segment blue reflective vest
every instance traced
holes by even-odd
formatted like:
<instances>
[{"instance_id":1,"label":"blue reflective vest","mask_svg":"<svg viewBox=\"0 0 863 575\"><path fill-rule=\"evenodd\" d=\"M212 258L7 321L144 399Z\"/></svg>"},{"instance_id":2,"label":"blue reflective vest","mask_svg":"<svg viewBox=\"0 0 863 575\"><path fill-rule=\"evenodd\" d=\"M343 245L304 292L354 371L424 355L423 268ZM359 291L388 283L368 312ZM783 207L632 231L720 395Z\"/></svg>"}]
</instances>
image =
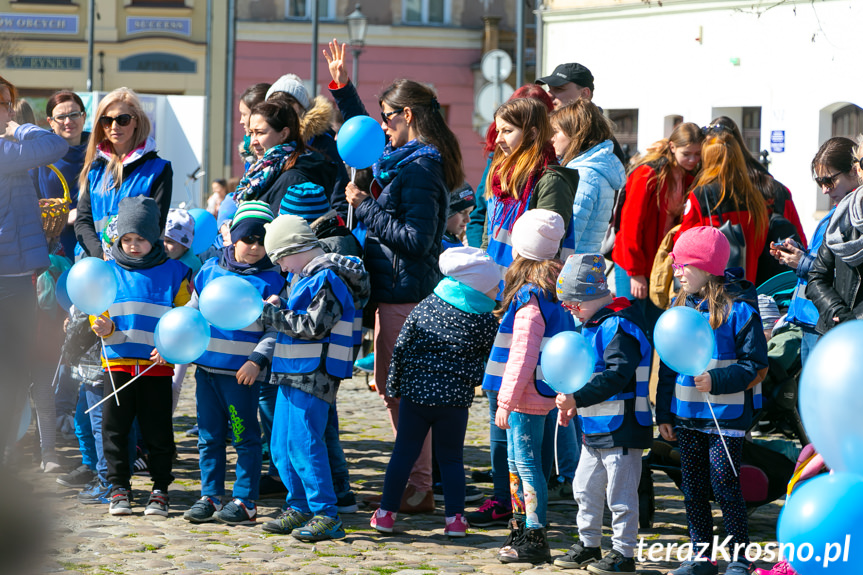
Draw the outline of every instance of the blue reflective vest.
<instances>
[{"instance_id":1,"label":"blue reflective vest","mask_svg":"<svg viewBox=\"0 0 863 575\"><path fill-rule=\"evenodd\" d=\"M610 315L598 325L582 328L582 333L594 349L597 360L594 370L594 375L602 373L606 368L604 353L606 348L620 328L639 342L641 358L635 373L636 383L635 392L621 392L598 404L587 407L579 407L577 411L584 434L609 434L620 428L627 416L634 417L638 424L644 426L652 426L653 421L649 398L649 383L651 363L653 354L652 346L643 331L631 321L617 315Z\"/></svg>"},{"instance_id":2,"label":"blue reflective vest","mask_svg":"<svg viewBox=\"0 0 863 575\"><path fill-rule=\"evenodd\" d=\"M735 335L751 320L761 323L754 309L747 303L734 300L727 321L714 330L716 343L711 361L705 371L729 366L737 363ZM677 374L671 408L673 414L686 419L701 419L712 420L710 407L705 400L705 394L695 388L693 377ZM747 395L751 390L753 409L760 409L762 404L761 391L761 382L751 389L729 394L706 394L718 420L734 420L740 418L744 413ZM699 308L699 312L709 320L709 311Z\"/></svg>"},{"instance_id":3,"label":"blue reflective vest","mask_svg":"<svg viewBox=\"0 0 863 575\"><path fill-rule=\"evenodd\" d=\"M341 278L331 270L324 269L309 277L300 277L292 287L287 302L287 309L297 313L305 313L315 296L325 283L329 283L342 308L342 316L327 336L315 340L295 338L280 331L277 337L272 367L273 373L308 374L318 370L323 358L327 374L339 379L351 378L353 370L353 347L358 340L355 328L358 316L352 294ZM359 310L360 328L360 342L361 340L361 310Z\"/></svg>"},{"instance_id":4,"label":"blue reflective vest","mask_svg":"<svg viewBox=\"0 0 863 575\"><path fill-rule=\"evenodd\" d=\"M499 200L493 195L487 202L488 224L489 228L487 232L488 245L486 250L489 255L500 268L500 277L504 278L507 270L513 261L511 238L511 231L516 219L516 210L512 210L510 214L502 221L500 227L496 228L492 228L492 216L495 212ZM499 292L496 298L500 302L504 288L504 280L499 281ZM525 201L529 202L530 198Z\"/></svg>"},{"instance_id":5,"label":"blue reflective vest","mask_svg":"<svg viewBox=\"0 0 863 575\"><path fill-rule=\"evenodd\" d=\"M110 263L117 279L118 290L114 303L108 308L108 312L115 326L115 332L110 336L105 338L105 354L108 359L142 359L149 360L154 346L154 332L159 319L173 307L175 299L184 280L189 274L189 268L179 261L168 259L161 264L147 269L127 270L112 260ZM124 339L118 343L110 343L114 339Z\"/></svg>"},{"instance_id":6,"label":"blue reflective vest","mask_svg":"<svg viewBox=\"0 0 863 575\"><path fill-rule=\"evenodd\" d=\"M798 278L797 283L791 299L787 313L786 320L797 325L807 326L813 328L818 324L819 313L814 303L806 297L807 278ZM825 232L830 219L835 211L835 206L819 223L812 238L807 254L813 257L817 257L818 250L823 242Z\"/></svg>"},{"instance_id":7,"label":"blue reflective vest","mask_svg":"<svg viewBox=\"0 0 863 575\"><path fill-rule=\"evenodd\" d=\"M532 284L528 284L518 290L500 324L487 365L482 387L484 390L499 391L511 347L514 321L517 311L529 301L531 295L536 295L545 324L542 345L543 347L548 339L560 332L574 330L574 323L571 315L558 303L552 302L538 286ZM541 366L541 350L535 373L535 384L538 394L547 397L555 397L557 393L544 382Z\"/></svg>"},{"instance_id":8,"label":"blue reflective vest","mask_svg":"<svg viewBox=\"0 0 863 575\"><path fill-rule=\"evenodd\" d=\"M211 325L210 331L211 339L206 351L194 364L215 369L239 370L255 350L264 332L264 327L259 317L253 324L241 330L223 330ZM243 275L232 272L219 265L219 259L215 257L204 263L194 280L195 292L200 294L206 285L218 277L235 275L249 281L261 294L263 299L280 294L285 284L284 278L276 271L265 271L255 275Z\"/></svg>"}]
</instances>

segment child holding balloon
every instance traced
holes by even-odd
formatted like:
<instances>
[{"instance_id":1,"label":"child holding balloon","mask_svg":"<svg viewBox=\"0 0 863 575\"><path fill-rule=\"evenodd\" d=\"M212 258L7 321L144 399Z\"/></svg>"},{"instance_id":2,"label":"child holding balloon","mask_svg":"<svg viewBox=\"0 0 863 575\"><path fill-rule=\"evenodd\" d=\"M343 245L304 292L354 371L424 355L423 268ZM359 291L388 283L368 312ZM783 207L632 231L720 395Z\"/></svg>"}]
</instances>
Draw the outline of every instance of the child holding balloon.
<instances>
[{"instance_id":1,"label":"child holding balloon","mask_svg":"<svg viewBox=\"0 0 863 575\"><path fill-rule=\"evenodd\" d=\"M107 480L111 487L109 509L111 515L131 515L129 435L136 417L149 453L149 468L154 486L143 514L167 516L169 507L168 488L173 479L171 471L175 450L172 421L172 365L166 365L154 347L154 330L159 317L172 308L184 305L189 299L189 267L167 257L160 235L158 205L151 197L135 196L120 200L116 219L118 240L112 247L112 259L109 263L117 280L117 293L106 314L91 317L93 331L103 339L106 369L111 372L105 379L105 396L141 374L143 380L120 391L102 405L102 428L103 450L107 463Z\"/></svg>"},{"instance_id":2,"label":"child holding balloon","mask_svg":"<svg viewBox=\"0 0 863 575\"><path fill-rule=\"evenodd\" d=\"M574 493L578 506L579 539L564 556L554 560L557 567L582 568L601 575L609 573L634 573L639 511L638 490L642 466L642 452L651 446L653 438L653 423L648 394L652 348L647 338L643 316L626 298L612 298L605 275L605 260L600 254L579 254L569 256L558 279L557 295L561 302L583 325L581 332L595 352L596 361L591 379L574 393L558 394L556 403L563 423L567 423L577 408L583 431L584 444L574 478ZM601 558L603 505L607 493L612 517L612 550Z\"/></svg>"},{"instance_id":3,"label":"child holding balloon","mask_svg":"<svg viewBox=\"0 0 863 575\"><path fill-rule=\"evenodd\" d=\"M565 231L564 219L555 212L543 209L533 209L526 212L515 222L512 231L512 246L516 256L506 274L501 306L496 313L501 322L486 369L483 387L499 388L495 424L506 431L508 459L513 516L510 522L510 535L499 552L499 560L504 563L527 562L536 564L552 561L546 535L547 483L542 470L541 455L546 416L555 406L555 393L543 380L539 366L543 339L574 328L573 319L558 303L555 293L555 285L562 263L556 259Z\"/></svg>"},{"instance_id":4,"label":"child holding balloon","mask_svg":"<svg viewBox=\"0 0 863 575\"><path fill-rule=\"evenodd\" d=\"M261 435L257 417L260 384L266 380L275 342L275 333L266 329L259 320L244 329L227 329L211 326L211 339L208 348L195 362L199 463L201 474L201 497L184 515L184 519L193 523L216 521L231 525L255 525L257 514L255 501L258 497L262 457ZM280 293L286 282L267 258L263 245L265 237L265 224L273 220L273 213L264 201L248 201L241 203L230 225L232 245L226 246L219 256L206 261L195 278L191 306L198 307L201 294L209 284L222 277L241 277L253 285L263 298ZM223 506L220 500L225 492L226 456L226 440L230 437L237 453L236 474L232 500Z\"/></svg>"},{"instance_id":5,"label":"child holding balloon","mask_svg":"<svg viewBox=\"0 0 863 575\"><path fill-rule=\"evenodd\" d=\"M678 239L672 251L674 274L682 286L673 305L694 308L707 320L715 335L712 357L706 345L702 355L699 348L678 346L670 352L661 350L660 344L662 317L655 335L661 360L656 406L656 418L661 436L668 441L677 440L680 449L683 492L694 556L670 573L674 575L717 575L718 567L712 559L713 524L710 505L710 491L721 508L726 532L731 538L732 547L726 551L734 554L725 571L726 575L748 575L754 566L746 559L733 551L749 545L747 512L738 475L742 459L744 435L752 419L753 411L761 407L760 382L767 367L767 345L757 311L748 303L741 300L725 281L725 269L730 253L729 241L718 229L709 226L687 229ZM705 363L709 369L693 378L679 372L698 372Z\"/></svg>"}]
</instances>

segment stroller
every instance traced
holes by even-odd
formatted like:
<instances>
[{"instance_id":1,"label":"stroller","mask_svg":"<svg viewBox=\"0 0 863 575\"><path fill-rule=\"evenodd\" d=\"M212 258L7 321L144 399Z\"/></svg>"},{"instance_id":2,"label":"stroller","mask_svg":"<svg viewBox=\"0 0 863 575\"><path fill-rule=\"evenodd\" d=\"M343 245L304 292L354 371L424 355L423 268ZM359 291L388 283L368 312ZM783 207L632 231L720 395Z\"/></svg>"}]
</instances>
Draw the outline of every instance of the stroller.
<instances>
[{"instance_id":1,"label":"stroller","mask_svg":"<svg viewBox=\"0 0 863 575\"><path fill-rule=\"evenodd\" d=\"M767 375L762 383L762 409L755 413L750 431L756 428L782 434L791 439L799 440L803 447L809 443L797 410L797 394L798 380L801 370L798 340L796 355L792 353L793 361L789 361L787 355L783 359L768 356L769 366ZM757 508L785 495L787 486L795 470L795 462L784 455L748 439L744 441L740 479L743 495L750 513ZM680 488L682 480L680 456L675 444L656 437L649 453L643 457L642 474L639 486L639 523L642 528L652 527L655 510L655 498L652 471L662 471ZM782 312L786 310L797 281L795 272L789 271L772 278L758 288L758 293L772 296Z\"/></svg>"}]
</instances>

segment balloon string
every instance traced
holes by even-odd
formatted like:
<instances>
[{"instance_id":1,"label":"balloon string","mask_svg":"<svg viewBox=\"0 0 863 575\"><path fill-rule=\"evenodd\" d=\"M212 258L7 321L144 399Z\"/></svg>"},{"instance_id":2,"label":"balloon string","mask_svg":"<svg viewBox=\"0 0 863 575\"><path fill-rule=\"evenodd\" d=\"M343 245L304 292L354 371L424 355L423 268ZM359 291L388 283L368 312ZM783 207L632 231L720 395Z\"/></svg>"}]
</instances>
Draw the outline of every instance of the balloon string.
<instances>
[{"instance_id":1,"label":"balloon string","mask_svg":"<svg viewBox=\"0 0 863 575\"><path fill-rule=\"evenodd\" d=\"M554 450L555 470L556 476L560 476L559 468L558 451L558 433L560 426L556 420L555 424L554 441Z\"/></svg>"},{"instance_id":2,"label":"balloon string","mask_svg":"<svg viewBox=\"0 0 863 575\"><path fill-rule=\"evenodd\" d=\"M148 371L154 367L160 364L153 363L148 367L119 388L115 389L111 394L105 397L85 411L85 414L87 414L101 404L109 399L113 396L116 397L119 392L134 382Z\"/></svg>"},{"instance_id":3,"label":"balloon string","mask_svg":"<svg viewBox=\"0 0 863 575\"><path fill-rule=\"evenodd\" d=\"M711 403L708 396L707 392L702 392L704 396L709 408L714 421L721 441L726 453L733 472L735 477L739 477L737 471L734 465L730 451L726 443Z\"/></svg>"},{"instance_id":4,"label":"balloon string","mask_svg":"<svg viewBox=\"0 0 863 575\"><path fill-rule=\"evenodd\" d=\"M113 393L107 397L114 396L118 407L119 407L119 400L116 394L117 390L115 384L113 376L108 363L107 353L105 347L104 337L100 336L100 338L102 345L102 356L105 361L106 367L111 385L113 390Z\"/></svg>"},{"instance_id":5,"label":"balloon string","mask_svg":"<svg viewBox=\"0 0 863 575\"><path fill-rule=\"evenodd\" d=\"M353 221L354 211L353 206L349 203L348 209L348 213L347 226L349 230L353 229ZM351 183L355 183L356 169L357 168L351 167Z\"/></svg>"},{"instance_id":6,"label":"balloon string","mask_svg":"<svg viewBox=\"0 0 863 575\"><path fill-rule=\"evenodd\" d=\"M59 381L58 377L60 368L62 364L62 353L61 355L54 375L51 386L55 391L59 385Z\"/></svg>"}]
</instances>

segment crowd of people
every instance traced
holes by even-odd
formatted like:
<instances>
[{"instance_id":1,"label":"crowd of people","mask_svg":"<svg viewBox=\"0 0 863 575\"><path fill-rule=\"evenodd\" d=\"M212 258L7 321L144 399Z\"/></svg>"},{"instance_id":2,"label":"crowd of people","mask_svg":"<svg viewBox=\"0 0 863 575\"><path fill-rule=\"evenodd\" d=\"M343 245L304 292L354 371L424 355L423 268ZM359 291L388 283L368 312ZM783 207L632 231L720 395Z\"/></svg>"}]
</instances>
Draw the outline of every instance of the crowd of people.
<instances>
[{"instance_id":1,"label":"crowd of people","mask_svg":"<svg viewBox=\"0 0 863 575\"><path fill-rule=\"evenodd\" d=\"M761 385L776 341L805 360L822 333L861 314L863 147L844 137L827 140L811 162L813 178L833 206L807 241L790 192L751 155L734 120L719 116L703 127L685 121L633 159L625 157L602 110L593 103L594 77L585 66L571 62L517 91L497 111L485 137L486 170L475 189L465 178L459 142L444 120L435 90L418 81L397 79L380 93L378 103L387 147L370 169L349 171L338 155L334 120L368 114L345 68L345 45L333 40L324 52L332 78L330 96L311 97L296 74L248 87L239 98L243 175L236 181L215 180L206 208L217 218L219 235L203 252L193 253L195 221L186 209L172 209L172 165L159 156L147 116L133 90L118 88L99 101L90 132L85 132L86 108L75 92L58 91L49 98L45 113L51 132L26 121L14 84L0 77L0 313L6 323L0 339L5 384L0 388L0 442L13 453L19 415L29 391L36 408L42 470L117 517L133 513L132 473L145 467L154 482L143 513L168 517L175 445L172 419L188 365L170 365L154 347L155 324L171 307L196 306L207 285L226 276L244 277L266 303L254 324L234 331L211 326L210 343L194 366L201 495L182 517L192 523L257 524L257 499L286 493L282 514L262 529L312 542L346 536L340 515L359 510L339 436L337 396L341 381L352 377L365 326L373 338L373 354L358 359L370 367L396 440L370 526L391 533L400 514L434 512L436 492L445 502L444 534L463 538L471 527L506 525L511 532L499 550L500 562L553 563L598 574L635 572L642 456L657 435L679 447L686 516L693 544L707 543L708 551L670 572L674 575L711 575L720 572L708 550L713 538L710 498L719 504L732 543L749 544L746 508L738 476L745 438L762 404ZM698 377L683 376L660 361L654 402L649 391L653 331L660 314L672 305L694 308L708 320L718 341L710 367ZM579 329L597 356L590 382L573 394L559 394L544 380L541 364L543 343L558 333ZM107 311L97 317L61 305L59 278L73 261L89 256L109 261L119 292ZM482 498L466 481L462 454L469 413L479 385L488 401L491 497L468 512L465 504ZM546 535L548 502L576 501L578 541L553 560ZM753 288L784 272L796 273L797 287L782 318ZM73 420L82 458L72 471L60 466L55 437L66 413ZM48 230L47 202L69 195L61 225ZM601 552L603 508L612 511L611 550ZM235 482L226 496L227 443L236 451ZM724 573L742 575L755 569L744 557L733 557Z\"/></svg>"}]
</instances>

